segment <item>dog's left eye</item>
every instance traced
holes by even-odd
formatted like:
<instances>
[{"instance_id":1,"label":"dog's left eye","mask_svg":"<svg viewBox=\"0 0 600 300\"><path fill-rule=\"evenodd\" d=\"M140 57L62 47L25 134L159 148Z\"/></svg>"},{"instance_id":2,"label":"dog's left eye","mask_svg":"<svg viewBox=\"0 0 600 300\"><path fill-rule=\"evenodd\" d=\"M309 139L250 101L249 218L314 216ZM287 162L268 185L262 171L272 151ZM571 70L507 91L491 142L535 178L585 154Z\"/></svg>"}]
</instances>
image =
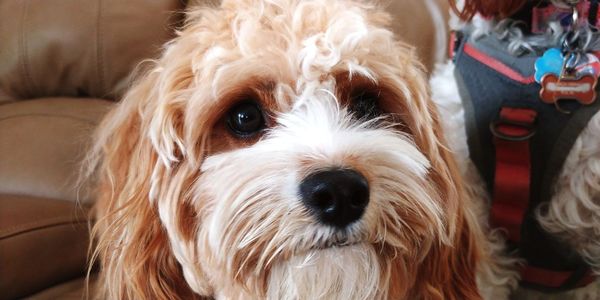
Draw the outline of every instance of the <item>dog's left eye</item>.
<instances>
[{"instance_id":1,"label":"dog's left eye","mask_svg":"<svg viewBox=\"0 0 600 300\"><path fill-rule=\"evenodd\" d=\"M257 104L253 102L243 102L233 107L229 112L227 120L227 123L232 132L237 135L242 137L246 137L250 136L264 128L265 122L261 110Z\"/></svg>"},{"instance_id":2,"label":"dog's left eye","mask_svg":"<svg viewBox=\"0 0 600 300\"><path fill-rule=\"evenodd\" d=\"M353 92L350 98L350 108L356 118L365 120L374 118L380 116L382 112L379 106L379 90L364 89Z\"/></svg>"}]
</instances>

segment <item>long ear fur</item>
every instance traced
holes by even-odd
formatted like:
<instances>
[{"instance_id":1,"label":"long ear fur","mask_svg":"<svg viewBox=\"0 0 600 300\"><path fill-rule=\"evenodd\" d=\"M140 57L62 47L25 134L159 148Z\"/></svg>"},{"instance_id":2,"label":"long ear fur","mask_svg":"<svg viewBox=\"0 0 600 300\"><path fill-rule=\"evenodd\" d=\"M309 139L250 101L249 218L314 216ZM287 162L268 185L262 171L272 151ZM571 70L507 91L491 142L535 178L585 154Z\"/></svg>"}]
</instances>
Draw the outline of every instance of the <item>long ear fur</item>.
<instances>
[{"instance_id":1,"label":"long ear fur","mask_svg":"<svg viewBox=\"0 0 600 300\"><path fill-rule=\"evenodd\" d=\"M410 114L413 118L409 122L413 132L415 141L422 151L429 158L431 165L430 179L434 182L445 213L447 225L445 236L440 237L439 242L433 244L418 270L415 286L409 292L407 299L481 299L476 282L476 274L482 251L484 236L479 227L474 213L470 210L471 200L463 186L460 172L452 154L446 145L438 112L433 102L429 97L423 77L416 74L407 74L412 80L411 91L413 103Z\"/></svg>"},{"instance_id":2,"label":"long ear fur","mask_svg":"<svg viewBox=\"0 0 600 300\"><path fill-rule=\"evenodd\" d=\"M424 299L481 299L476 282L476 273L482 252L480 248L484 240L483 235L476 223L475 215L469 209L470 201L462 187L461 175L450 152L444 147L445 143L441 134L441 129L436 120L434 128L438 142L437 159L432 159L432 169L439 171L433 174L432 178L436 183L445 205L446 215L448 224L447 233L451 243L447 244L442 242L432 245L429 253L419 270L416 281L415 291L420 291Z\"/></svg>"},{"instance_id":3,"label":"long ear fur","mask_svg":"<svg viewBox=\"0 0 600 300\"><path fill-rule=\"evenodd\" d=\"M97 221L92 233L97 244L92 256L92 265L97 258L101 269L98 296L102 299L194 299L198 297L186 282L181 265L176 258L170 239L168 228L161 222L159 208L165 190L163 177L174 176L176 167L183 155L181 111L164 91L178 89L168 85L182 83L182 70L161 71L157 68L148 74L132 88L123 101L104 120L97 132L96 143L89 159L90 173L93 168L99 171L96 210ZM181 199L189 181L181 180L177 190L179 194L171 196ZM175 209L180 214L193 214L183 203ZM188 236L195 224L186 224ZM182 218L188 221L194 218Z\"/></svg>"},{"instance_id":4,"label":"long ear fur","mask_svg":"<svg viewBox=\"0 0 600 300\"><path fill-rule=\"evenodd\" d=\"M200 57L211 43L199 43L197 33L201 32L203 38L210 40L212 32L208 32L199 24L192 22L184 26L178 37L166 45L162 57L154 62L118 105L103 121L96 133L95 144L88 158L88 174L98 171L98 185L96 208L97 221L92 233L97 245L92 254L92 262L100 260L100 296L104 299L192 299L213 294L199 263L197 245L195 238L199 223L199 214L192 204L192 187L198 175L215 116L204 114L211 109L204 107L212 103L207 98L209 93L198 86L194 71L198 64L193 57ZM188 19L199 18L192 13L201 14L204 9L196 9L188 13ZM219 14L207 13L206 18L218 18Z\"/></svg>"}]
</instances>

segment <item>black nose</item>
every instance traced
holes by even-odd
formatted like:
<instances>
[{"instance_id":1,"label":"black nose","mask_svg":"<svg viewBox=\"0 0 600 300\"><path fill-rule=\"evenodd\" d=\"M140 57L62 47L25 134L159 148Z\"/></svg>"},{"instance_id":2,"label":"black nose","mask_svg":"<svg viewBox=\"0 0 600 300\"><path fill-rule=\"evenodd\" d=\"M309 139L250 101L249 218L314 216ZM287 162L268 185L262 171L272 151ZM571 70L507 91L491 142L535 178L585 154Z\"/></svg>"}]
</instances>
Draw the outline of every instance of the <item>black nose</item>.
<instances>
[{"instance_id":1,"label":"black nose","mask_svg":"<svg viewBox=\"0 0 600 300\"><path fill-rule=\"evenodd\" d=\"M300 193L303 203L315 214L319 221L325 224L337 227L342 228L361 218L369 201L369 188L368 183L365 177L356 171L348 169L334 169L314 173L305 178L300 185Z\"/></svg>"}]
</instances>

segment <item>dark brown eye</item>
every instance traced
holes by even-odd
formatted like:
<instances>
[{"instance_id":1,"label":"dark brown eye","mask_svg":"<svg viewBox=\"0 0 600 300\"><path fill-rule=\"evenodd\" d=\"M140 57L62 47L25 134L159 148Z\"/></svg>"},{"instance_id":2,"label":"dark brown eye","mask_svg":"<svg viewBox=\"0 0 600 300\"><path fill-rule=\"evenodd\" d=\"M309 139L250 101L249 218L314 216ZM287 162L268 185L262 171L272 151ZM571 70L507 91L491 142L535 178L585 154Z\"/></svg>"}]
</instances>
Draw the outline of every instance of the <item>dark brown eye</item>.
<instances>
[{"instance_id":1,"label":"dark brown eye","mask_svg":"<svg viewBox=\"0 0 600 300\"><path fill-rule=\"evenodd\" d=\"M227 125L234 134L240 137L249 137L260 131L265 127L265 123L261 109L255 102L249 101L245 101L234 106L229 112L227 116Z\"/></svg>"},{"instance_id":2,"label":"dark brown eye","mask_svg":"<svg viewBox=\"0 0 600 300\"><path fill-rule=\"evenodd\" d=\"M350 108L356 118L362 120L366 120L374 118L380 116L382 112L379 106L380 91L377 89L361 89L353 92L350 97Z\"/></svg>"}]
</instances>

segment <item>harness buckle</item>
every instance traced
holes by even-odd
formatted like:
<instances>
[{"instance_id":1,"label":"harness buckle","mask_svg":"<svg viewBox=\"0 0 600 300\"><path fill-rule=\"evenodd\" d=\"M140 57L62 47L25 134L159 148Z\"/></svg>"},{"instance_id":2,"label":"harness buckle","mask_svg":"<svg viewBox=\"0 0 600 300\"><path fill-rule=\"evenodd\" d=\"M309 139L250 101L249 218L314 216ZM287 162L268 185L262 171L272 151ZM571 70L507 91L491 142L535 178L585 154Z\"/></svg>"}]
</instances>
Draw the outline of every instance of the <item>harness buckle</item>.
<instances>
[{"instance_id":1,"label":"harness buckle","mask_svg":"<svg viewBox=\"0 0 600 300\"><path fill-rule=\"evenodd\" d=\"M509 141L524 141L529 139L535 135L536 131L535 127L533 123L521 122L504 118L500 118L490 123L490 130L493 135L498 138ZM502 130L499 126L509 126L516 130L510 130L516 132L507 132L506 130ZM522 130L525 133L521 133Z\"/></svg>"}]
</instances>

